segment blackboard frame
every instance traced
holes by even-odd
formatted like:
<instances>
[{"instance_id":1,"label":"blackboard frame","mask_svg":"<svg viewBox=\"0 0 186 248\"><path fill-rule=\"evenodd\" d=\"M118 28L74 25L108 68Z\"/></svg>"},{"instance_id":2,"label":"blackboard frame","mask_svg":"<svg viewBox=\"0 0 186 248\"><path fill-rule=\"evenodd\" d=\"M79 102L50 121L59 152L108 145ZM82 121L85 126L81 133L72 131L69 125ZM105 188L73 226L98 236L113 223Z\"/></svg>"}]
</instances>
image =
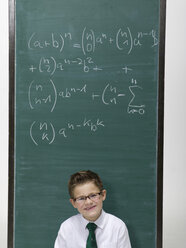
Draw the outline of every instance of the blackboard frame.
<instances>
[{"instance_id":1,"label":"blackboard frame","mask_svg":"<svg viewBox=\"0 0 186 248\"><path fill-rule=\"evenodd\" d=\"M15 1L13 0L9 0L9 173L8 194L8 238L7 247L9 248L13 248L14 230L14 126L15 122L14 121L15 113L14 109L15 103L14 104L15 98L15 45Z\"/></svg>"},{"instance_id":2,"label":"blackboard frame","mask_svg":"<svg viewBox=\"0 0 186 248\"><path fill-rule=\"evenodd\" d=\"M14 186L15 164L14 160L15 158L14 149L15 139L14 141L15 127L14 129L15 121L15 51L15 0L9 0L9 179L8 202L8 243L7 248L14 248L14 197L15 199L14 190ZM157 142L158 146L157 159L158 162L157 167L157 227L157 235L156 240L157 248L162 248L163 232L163 168L163 144L164 122L164 83L165 51L165 39L166 17L166 0L160 0L160 32L159 55L159 64L158 101L158 138Z\"/></svg>"},{"instance_id":3,"label":"blackboard frame","mask_svg":"<svg viewBox=\"0 0 186 248\"><path fill-rule=\"evenodd\" d=\"M158 160L157 186L157 248L162 248L163 246L163 146L164 142L163 138L164 130L164 86L165 64L165 48L166 16L166 0L161 0L160 3L160 36L159 57L159 86L158 84L159 89L158 96L159 94L158 103L158 150L157 157L158 155L157 162Z\"/></svg>"}]
</instances>

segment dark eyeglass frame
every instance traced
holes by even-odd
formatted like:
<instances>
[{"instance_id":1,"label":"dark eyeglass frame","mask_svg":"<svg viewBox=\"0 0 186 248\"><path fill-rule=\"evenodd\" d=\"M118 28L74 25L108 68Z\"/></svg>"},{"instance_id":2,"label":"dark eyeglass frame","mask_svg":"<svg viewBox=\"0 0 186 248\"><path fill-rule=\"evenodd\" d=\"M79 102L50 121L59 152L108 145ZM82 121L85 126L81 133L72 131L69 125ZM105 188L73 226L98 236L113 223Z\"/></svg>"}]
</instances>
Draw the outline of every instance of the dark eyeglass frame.
<instances>
[{"instance_id":1,"label":"dark eyeglass frame","mask_svg":"<svg viewBox=\"0 0 186 248\"><path fill-rule=\"evenodd\" d=\"M88 197L91 201L92 200L91 197L92 196L94 195L95 197L99 195L99 197L102 193L102 191L101 191L97 193L91 193L90 195L86 196L79 197L75 198L73 198L74 201L79 202L85 202L87 199Z\"/></svg>"}]
</instances>

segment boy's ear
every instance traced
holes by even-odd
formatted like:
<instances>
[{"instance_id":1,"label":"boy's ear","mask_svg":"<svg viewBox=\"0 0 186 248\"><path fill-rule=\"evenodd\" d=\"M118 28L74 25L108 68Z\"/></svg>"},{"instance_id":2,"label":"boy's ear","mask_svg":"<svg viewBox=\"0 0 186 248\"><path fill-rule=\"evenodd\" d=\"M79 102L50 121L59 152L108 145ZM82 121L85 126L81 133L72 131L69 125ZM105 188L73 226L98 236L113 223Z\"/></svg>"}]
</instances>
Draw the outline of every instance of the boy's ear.
<instances>
[{"instance_id":1,"label":"boy's ear","mask_svg":"<svg viewBox=\"0 0 186 248\"><path fill-rule=\"evenodd\" d=\"M101 191L103 192L102 193L103 201L106 199L106 193L107 193L105 189Z\"/></svg>"},{"instance_id":2,"label":"boy's ear","mask_svg":"<svg viewBox=\"0 0 186 248\"><path fill-rule=\"evenodd\" d=\"M71 197L69 200L73 207L76 208L77 208L75 202Z\"/></svg>"}]
</instances>

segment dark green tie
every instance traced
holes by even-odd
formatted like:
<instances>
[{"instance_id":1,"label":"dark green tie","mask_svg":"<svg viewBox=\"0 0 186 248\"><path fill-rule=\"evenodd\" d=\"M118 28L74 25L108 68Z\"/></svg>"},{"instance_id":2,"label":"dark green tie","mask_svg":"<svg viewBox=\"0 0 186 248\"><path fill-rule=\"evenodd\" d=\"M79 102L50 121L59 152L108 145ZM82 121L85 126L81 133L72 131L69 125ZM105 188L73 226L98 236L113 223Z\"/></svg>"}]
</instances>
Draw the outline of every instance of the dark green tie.
<instances>
[{"instance_id":1,"label":"dark green tie","mask_svg":"<svg viewBox=\"0 0 186 248\"><path fill-rule=\"evenodd\" d=\"M89 223L88 222L87 227L89 231L89 235L87 239L87 241L86 248L97 248L97 246L95 234L95 230L97 227L97 225L93 223Z\"/></svg>"}]
</instances>

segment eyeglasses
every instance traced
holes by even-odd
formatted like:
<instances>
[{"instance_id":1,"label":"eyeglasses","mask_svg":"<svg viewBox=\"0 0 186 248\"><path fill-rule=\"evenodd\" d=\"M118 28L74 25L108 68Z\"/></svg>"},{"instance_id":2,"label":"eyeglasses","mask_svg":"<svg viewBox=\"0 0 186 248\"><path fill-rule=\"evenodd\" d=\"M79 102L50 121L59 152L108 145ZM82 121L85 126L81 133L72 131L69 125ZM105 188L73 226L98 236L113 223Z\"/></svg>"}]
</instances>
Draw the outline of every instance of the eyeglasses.
<instances>
[{"instance_id":1,"label":"eyeglasses","mask_svg":"<svg viewBox=\"0 0 186 248\"><path fill-rule=\"evenodd\" d=\"M72 199L75 201L79 204L81 204L85 203L85 202L87 199L88 198L92 201L98 201L100 199L100 195L103 193L101 192L97 193L93 193L87 196L83 196Z\"/></svg>"}]
</instances>

